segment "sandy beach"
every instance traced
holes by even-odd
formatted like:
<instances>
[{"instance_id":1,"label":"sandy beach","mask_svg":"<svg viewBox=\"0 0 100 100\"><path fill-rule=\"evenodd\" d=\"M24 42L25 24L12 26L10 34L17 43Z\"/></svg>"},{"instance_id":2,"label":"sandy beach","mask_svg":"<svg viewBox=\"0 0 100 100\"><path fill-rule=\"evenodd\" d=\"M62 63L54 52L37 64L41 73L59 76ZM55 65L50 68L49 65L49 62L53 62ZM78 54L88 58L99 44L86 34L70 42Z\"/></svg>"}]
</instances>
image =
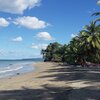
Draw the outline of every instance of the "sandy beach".
<instances>
[{"instance_id":1,"label":"sandy beach","mask_svg":"<svg viewBox=\"0 0 100 100\"><path fill-rule=\"evenodd\" d=\"M55 63L45 62L39 62L34 64L33 64L36 68L36 70L32 72L21 75L18 75L14 77L4 78L6 79L0 79L0 100L100 100L100 69L98 68L84 68L72 66L63 66L59 64Z\"/></svg>"}]
</instances>

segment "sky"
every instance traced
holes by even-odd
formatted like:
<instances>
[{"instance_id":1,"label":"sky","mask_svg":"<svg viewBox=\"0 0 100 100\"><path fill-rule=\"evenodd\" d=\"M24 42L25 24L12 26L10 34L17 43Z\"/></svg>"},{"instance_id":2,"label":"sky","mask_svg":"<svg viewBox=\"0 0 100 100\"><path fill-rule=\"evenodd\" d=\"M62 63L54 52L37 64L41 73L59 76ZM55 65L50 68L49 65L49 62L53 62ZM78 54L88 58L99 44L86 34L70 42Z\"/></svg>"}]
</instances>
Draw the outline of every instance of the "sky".
<instances>
[{"instance_id":1,"label":"sky","mask_svg":"<svg viewBox=\"0 0 100 100\"><path fill-rule=\"evenodd\" d=\"M13 59L32 58L36 58L41 57L41 52L40 54L41 49L45 49L48 44L56 41L62 44L67 44L72 38L78 34L80 30L82 30L84 26L90 23L95 17L92 17L91 14L95 12L100 11L100 6L97 4L100 4L100 1L96 0L0 0L0 59Z\"/></svg>"}]
</instances>

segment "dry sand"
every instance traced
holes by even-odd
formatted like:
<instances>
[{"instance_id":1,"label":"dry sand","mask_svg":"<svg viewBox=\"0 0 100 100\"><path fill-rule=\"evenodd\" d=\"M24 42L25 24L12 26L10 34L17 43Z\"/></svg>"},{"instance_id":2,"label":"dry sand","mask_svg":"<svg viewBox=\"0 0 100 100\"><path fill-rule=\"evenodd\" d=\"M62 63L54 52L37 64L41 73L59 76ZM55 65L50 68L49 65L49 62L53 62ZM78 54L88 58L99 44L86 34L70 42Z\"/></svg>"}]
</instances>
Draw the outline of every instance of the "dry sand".
<instances>
[{"instance_id":1,"label":"dry sand","mask_svg":"<svg viewBox=\"0 0 100 100\"><path fill-rule=\"evenodd\" d=\"M36 66L36 71L21 75L16 75L18 76L2 79L0 79L0 100L100 100L100 69L98 68L83 68L72 66L63 66L56 63L45 62L41 62L33 64Z\"/></svg>"}]
</instances>

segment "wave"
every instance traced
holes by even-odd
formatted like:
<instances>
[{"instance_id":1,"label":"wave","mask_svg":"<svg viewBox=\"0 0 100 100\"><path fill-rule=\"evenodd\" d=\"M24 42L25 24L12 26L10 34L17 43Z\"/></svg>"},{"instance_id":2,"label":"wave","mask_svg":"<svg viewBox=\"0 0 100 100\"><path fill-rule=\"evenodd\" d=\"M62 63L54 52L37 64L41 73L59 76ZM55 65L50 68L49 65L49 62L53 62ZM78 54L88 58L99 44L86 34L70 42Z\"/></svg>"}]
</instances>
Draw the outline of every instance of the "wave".
<instances>
[{"instance_id":1,"label":"wave","mask_svg":"<svg viewBox=\"0 0 100 100\"><path fill-rule=\"evenodd\" d=\"M0 74L10 72L19 70L23 68L25 66L21 66L18 65L14 66L9 66L5 68L0 69Z\"/></svg>"},{"instance_id":2,"label":"wave","mask_svg":"<svg viewBox=\"0 0 100 100\"><path fill-rule=\"evenodd\" d=\"M33 68L33 63L29 63L31 62L27 63L26 62L24 63L10 64L8 66L0 67L0 79L3 78L7 77L11 77L17 75L17 73L23 74L26 73L30 72L36 69L35 68L34 66Z\"/></svg>"},{"instance_id":3,"label":"wave","mask_svg":"<svg viewBox=\"0 0 100 100\"><path fill-rule=\"evenodd\" d=\"M4 67L0 68L0 74L7 73L7 72L11 72L19 70L25 67L31 65L28 63L22 63L20 64L13 64L6 67Z\"/></svg>"}]
</instances>

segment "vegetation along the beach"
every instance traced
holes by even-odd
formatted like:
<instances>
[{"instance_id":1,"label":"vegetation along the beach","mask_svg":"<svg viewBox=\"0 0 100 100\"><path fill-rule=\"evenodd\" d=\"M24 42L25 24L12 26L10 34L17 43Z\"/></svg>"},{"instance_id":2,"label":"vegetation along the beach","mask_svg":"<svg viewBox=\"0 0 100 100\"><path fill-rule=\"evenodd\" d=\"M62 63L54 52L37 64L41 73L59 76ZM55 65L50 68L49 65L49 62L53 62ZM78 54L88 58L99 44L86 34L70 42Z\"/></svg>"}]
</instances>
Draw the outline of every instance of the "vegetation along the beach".
<instances>
[{"instance_id":1,"label":"vegetation along the beach","mask_svg":"<svg viewBox=\"0 0 100 100\"><path fill-rule=\"evenodd\" d=\"M83 66L85 66L89 64L100 64L100 21L99 23L100 19L100 18L98 18L91 21L89 25L85 25L85 27L74 37L72 39L68 44L65 44L63 45L57 42L51 43L48 45L46 49L42 49L41 53L43 54L44 61L49 61L64 62L68 64L79 64ZM92 16L100 16L100 12L95 12L97 13L93 13Z\"/></svg>"}]
</instances>

